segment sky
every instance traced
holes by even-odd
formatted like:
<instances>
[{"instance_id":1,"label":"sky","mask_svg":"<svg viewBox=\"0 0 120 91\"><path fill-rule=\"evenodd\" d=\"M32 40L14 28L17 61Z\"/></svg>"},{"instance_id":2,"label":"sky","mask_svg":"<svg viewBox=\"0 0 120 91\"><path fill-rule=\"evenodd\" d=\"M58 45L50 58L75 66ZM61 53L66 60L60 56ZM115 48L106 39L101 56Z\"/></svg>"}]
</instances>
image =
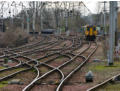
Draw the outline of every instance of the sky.
<instances>
[{"instance_id":1,"label":"sky","mask_svg":"<svg viewBox=\"0 0 120 91\"><path fill-rule=\"evenodd\" d=\"M86 5L91 11L93 13L97 13L96 7L97 9L97 2L99 1L92 0L90 1L83 1Z\"/></svg>"},{"instance_id":2,"label":"sky","mask_svg":"<svg viewBox=\"0 0 120 91\"><path fill-rule=\"evenodd\" d=\"M87 0L83 1L84 3L90 10L92 13L97 13L97 3L99 1L91 0L91 1L86 1ZM8 9L5 15L5 16L8 15ZM16 11L20 11L20 9L17 9ZM17 8L21 8L21 6L18 7L17 5ZM11 2L11 1L8 1ZM19 0L18 0L19 1ZM51 1L52 1L52 0ZM19 2L18 2L19 3ZM5 12L4 13L5 13Z\"/></svg>"}]
</instances>

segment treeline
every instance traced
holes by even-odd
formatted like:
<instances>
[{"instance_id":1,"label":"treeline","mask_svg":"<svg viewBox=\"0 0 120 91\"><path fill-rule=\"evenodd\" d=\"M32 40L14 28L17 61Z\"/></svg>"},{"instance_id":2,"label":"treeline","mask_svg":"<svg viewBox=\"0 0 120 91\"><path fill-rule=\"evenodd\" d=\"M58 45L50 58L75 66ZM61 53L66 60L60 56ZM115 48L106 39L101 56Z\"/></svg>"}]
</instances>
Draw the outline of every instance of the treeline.
<instances>
[{"instance_id":1,"label":"treeline","mask_svg":"<svg viewBox=\"0 0 120 91\"><path fill-rule=\"evenodd\" d=\"M29 27L30 31L39 31L42 29L49 28L60 29L64 30L65 28L66 23L67 21L68 29L68 30L72 30L77 31L82 26L86 24L89 24L90 22L90 18L88 16L84 16L82 15L80 10L74 9L74 11L72 10L67 9L67 10L64 9L59 7L55 8L50 8L49 6L49 8L44 5L42 3L41 5L41 9L38 8L40 7L36 7L32 4L35 4L31 2L31 7L28 8L30 9L24 10L23 10L18 14L12 18L11 17L7 18L6 18L5 22L7 27L10 28L14 28L19 27L24 30L27 30L27 22L29 22ZM34 29L35 26L35 30ZM42 6L43 5L43 8Z\"/></svg>"}]
</instances>

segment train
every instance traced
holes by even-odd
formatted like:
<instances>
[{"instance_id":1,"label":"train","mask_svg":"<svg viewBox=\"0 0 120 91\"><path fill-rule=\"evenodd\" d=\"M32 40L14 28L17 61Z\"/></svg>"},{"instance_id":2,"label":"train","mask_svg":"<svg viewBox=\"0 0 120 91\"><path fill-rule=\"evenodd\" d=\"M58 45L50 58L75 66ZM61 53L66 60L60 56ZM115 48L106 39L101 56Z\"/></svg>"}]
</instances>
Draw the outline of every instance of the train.
<instances>
[{"instance_id":1,"label":"train","mask_svg":"<svg viewBox=\"0 0 120 91\"><path fill-rule=\"evenodd\" d=\"M98 33L97 29L95 25L87 25L85 29L85 39L88 41L95 41L96 37Z\"/></svg>"}]
</instances>

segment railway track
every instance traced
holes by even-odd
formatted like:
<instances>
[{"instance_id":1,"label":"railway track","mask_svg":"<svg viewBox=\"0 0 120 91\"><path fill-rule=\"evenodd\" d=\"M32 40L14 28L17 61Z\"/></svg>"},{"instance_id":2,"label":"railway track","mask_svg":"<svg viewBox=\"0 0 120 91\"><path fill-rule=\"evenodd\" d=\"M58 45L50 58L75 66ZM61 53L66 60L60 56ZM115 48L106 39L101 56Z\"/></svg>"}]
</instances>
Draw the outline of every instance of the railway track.
<instances>
[{"instance_id":1,"label":"railway track","mask_svg":"<svg viewBox=\"0 0 120 91\"><path fill-rule=\"evenodd\" d=\"M55 42L51 42L47 45L46 46L44 45L44 47L33 48L34 48L26 51L18 52L17 54L20 54L20 55L28 55L32 53L39 52L39 51L42 51L46 49L49 49L50 47L53 47ZM14 52L11 51L7 51L8 53L7 53L7 56L14 56L15 55ZM56 43L56 44L58 44ZM11 54L12 53L12 55ZM13 54L14 54L14 55Z\"/></svg>"},{"instance_id":2,"label":"railway track","mask_svg":"<svg viewBox=\"0 0 120 91\"><path fill-rule=\"evenodd\" d=\"M48 67L48 69L51 68L51 66L45 64L45 62L44 63L40 63L37 67L36 70L39 70L39 72L38 72L39 76L41 73L44 73L42 71L45 71L43 69L45 69L46 67L44 67L44 66L47 66ZM16 72L14 74L16 73L18 76L19 77L19 74L21 75L22 73L26 72L31 69L30 68L27 69L22 71ZM1 81L3 81L3 79L5 80L5 79L9 79L9 80L6 80L9 81L11 78L9 79L9 76L3 78L3 77ZM49 62L56 59L56 58L50 59L46 61L46 62ZM12 75L12 78L14 78L14 79L17 78L16 76L14 77L14 75ZM23 81L23 83L27 84L28 81L28 79L27 82L26 81ZM18 91L21 91L21 89L19 89ZM29 63L33 61L29 61ZM24 79L27 79L27 78L24 78ZM16 69L19 68L17 67ZM13 71L10 72L12 73ZM42 65L41 67L40 65ZM15 69L12 69L15 70ZM29 64L27 63L27 64ZM43 65L45 65L43 66ZM40 68L38 69L38 68ZM20 73L18 74L18 73ZM24 74L26 76L25 74ZM4 89L6 89L4 88ZM34 60L33 60L34 61ZM31 65L30 65L31 66ZM35 65L34 65L35 66ZM40 67L39 66L40 66ZM7 71L8 71L8 70ZM5 72L6 73L6 72ZM27 73L26 73L27 74ZM28 73L29 74L29 73ZM39 73L40 73L40 74ZM24 77L24 76L23 77ZM30 79L31 80L31 79ZM30 82L30 81L29 81ZM19 87L19 86L18 86Z\"/></svg>"},{"instance_id":3,"label":"railway track","mask_svg":"<svg viewBox=\"0 0 120 91\"><path fill-rule=\"evenodd\" d=\"M76 72L79 70L87 63L88 60L93 54L96 51L97 48L97 44L95 42L96 46L94 48L91 48L92 46L90 46L87 48L87 50L82 51L80 54L78 54L79 55L79 57L82 57L83 60L82 60L82 62L79 63L77 63L78 65L69 74L67 74L67 76L64 78L64 80L61 81L57 88L56 91L60 91L62 89L63 85L65 82L66 81L71 78L70 77L72 77L72 75L74 75L75 72ZM86 52L88 52L88 50L90 50L90 53L87 56L83 55L83 54L86 54ZM64 91L66 91L65 89ZM91 44L90 44L91 45ZM91 50L92 49L92 50ZM81 54L82 54L82 55Z\"/></svg>"},{"instance_id":4,"label":"railway track","mask_svg":"<svg viewBox=\"0 0 120 91\"><path fill-rule=\"evenodd\" d=\"M4 57L5 56L5 54L8 54L8 55L11 54L11 51L13 53L15 52L15 53L21 53L22 54L22 53L31 52L27 50L31 50L32 51L36 49L42 49L42 48L48 47L49 45L51 45L52 43L57 42L55 40L53 40L49 36L47 36L44 38L44 41L43 40L39 41L37 43L32 43L33 44L25 45L25 46L22 46L17 48L9 49L3 51L4 52L3 54L4 54L4 55L1 55L0 57ZM34 48L36 48L34 49ZM32 50L31 49L32 49Z\"/></svg>"},{"instance_id":5,"label":"railway track","mask_svg":"<svg viewBox=\"0 0 120 91\"><path fill-rule=\"evenodd\" d=\"M30 48L35 48L25 52L23 48L23 51L20 53L16 53L13 51L8 51L10 52L9 58L12 58L18 61L19 63L18 65L4 69L0 70L0 73L4 74L1 76L0 83L3 81L8 81L14 79L22 79L23 84L22 87L20 85L16 85L16 88L21 88L17 90L20 91L29 91L29 90L33 91L37 91L36 88L38 88L38 84L41 88L41 85L56 85L54 86L52 91L56 89L56 91L60 91L64 86L64 84L76 71L81 69L82 67L92 55L96 49L97 47L97 45L93 48L90 48L90 43L84 50L80 50L80 52L76 53L73 52L74 51L80 48L83 48L79 45L82 44L79 38L71 38L57 37L59 41L52 45L48 43L46 43L46 48L45 45L41 45L43 46L41 47L36 48L33 47L40 46L39 43L36 45L33 44ZM27 56L26 55L34 54L34 53L38 54L40 52L44 52L48 53L39 58L34 59ZM59 44L67 40L71 41L71 46L67 46L64 48L62 48ZM32 72L33 73L28 79L27 76L31 74ZM94 50L92 53L88 53L92 50ZM25 81L21 78L23 77L26 79ZM18 70L19 68L20 67L23 69ZM11 85L8 85L7 88L11 86L12 87ZM89 51L88 52L89 47L91 50ZM84 54L85 50L87 52ZM70 65L74 64L74 66L73 66ZM4 91L5 88L3 88L3 91ZM71 66L71 68L70 70L69 68ZM29 45L28 50L30 47ZM16 48L15 50L17 50ZM72 51L73 53L71 53ZM67 73L66 71L67 69ZM8 71L8 75L7 73ZM41 91L43 91L42 89ZM19 51L19 48L18 49ZM86 55L87 54L89 55ZM26 68L23 68L24 67ZM12 73L9 73L10 72Z\"/></svg>"},{"instance_id":6,"label":"railway track","mask_svg":"<svg viewBox=\"0 0 120 91\"><path fill-rule=\"evenodd\" d=\"M28 58L21 56L20 56L17 58L22 57L23 57L21 60L23 60L23 62L26 60L22 59L24 58L28 60L30 60ZM14 67L10 67L12 68L7 68L9 69L16 68ZM8 70L6 69L2 69L4 70L0 70L3 71ZM19 72L15 72L15 74L16 74L20 72L22 71L19 71ZM48 54L47 56L49 56ZM16 67L18 67L17 65ZM20 64L19 63L19 65L20 65ZM14 74L14 73L13 72L13 74ZM12 76L13 76L13 75L12 74ZM9 77L9 76L8 75L8 77ZM6 78L7 78L7 77L6 76ZM4 79L5 79L5 78L4 77Z\"/></svg>"},{"instance_id":7,"label":"railway track","mask_svg":"<svg viewBox=\"0 0 120 91\"><path fill-rule=\"evenodd\" d=\"M53 45L52 46L50 45L50 47L46 48L43 49L43 48L41 48L42 50L39 49L40 48L33 49L28 51L25 51L20 53L14 53L14 52L11 52L11 55L7 55L7 56L16 56L17 55L19 56L19 55L30 55L30 54L34 54L40 52L50 51L51 49L50 48L54 47L54 46L58 45L59 43L56 43L55 45ZM60 48L60 49L55 49L59 51L59 50L63 50ZM52 51L55 51L55 50L52 50ZM18 54L20 54L18 55ZM69 47L70 48L70 47Z\"/></svg>"},{"instance_id":8,"label":"railway track","mask_svg":"<svg viewBox=\"0 0 120 91\"><path fill-rule=\"evenodd\" d=\"M50 47L50 48L49 47L49 45L53 44L55 42L57 41L52 41L54 42L47 42L48 45L45 46L45 45L42 47L32 49L31 48L33 48L33 45L34 45L35 48L36 44L38 45L39 47L38 43L39 44L39 42L37 43L33 44L26 46L23 46L19 48L15 48L10 50L7 50L7 54L8 52L7 56L13 56L17 54L12 54L15 53L11 50L21 50L23 47L23 49L26 48L27 50L27 46L29 49L30 47L30 50L28 51L23 51L19 52L19 54L26 55L28 55L34 52L35 54L35 52L44 51L50 51L51 50L51 51L55 51L56 50L57 51L62 49L64 48L52 49L53 50L49 49L51 48L55 46L57 45L55 45ZM4 55L0 56L2 57L6 56ZM69 49L71 47L66 48ZM13 55L8 55L10 54L13 53L11 54ZM48 48L46 48L44 47L48 47ZM60 38L59 39L60 41ZM62 39L62 38L61 37L61 39ZM41 51L41 49L42 49L42 50Z\"/></svg>"},{"instance_id":9,"label":"railway track","mask_svg":"<svg viewBox=\"0 0 120 91\"><path fill-rule=\"evenodd\" d=\"M25 50L31 48L32 48L43 45L47 44L53 41L50 40L53 40L49 37L51 36L43 36L41 37L42 39L36 42L25 45L15 48L9 49L9 51L14 51L15 52L20 50L24 50L25 48Z\"/></svg>"},{"instance_id":10,"label":"railway track","mask_svg":"<svg viewBox=\"0 0 120 91\"><path fill-rule=\"evenodd\" d=\"M40 41L36 42L25 45L19 47L8 49L9 48L4 48L4 49L0 51L2 57L3 54L4 56L4 51L6 51L6 49L10 51L14 51L23 49L24 48L30 47L37 44L41 43L44 39L43 39Z\"/></svg>"},{"instance_id":11,"label":"railway track","mask_svg":"<svg viewBox=\"0 0 120 91\"><path fill-rule=\"evenodd\" d=\"M32 60L28 58L23 56L20 56L15 58L20 58L19 62L21 59L21 61L26 62L27 62L26 59L28 60ZM4 71L8 69L4 69L0 71L4 72L2 71L6 72ZM7 68L9 69L16 68L14 67L10 67L12 68ZM18 68L18 66L15 67ZM48 54L47 56L49 56ZM19 65L21 65L20 63ZM15 73L17 73L16 71ZM29 61L29 63L30 63L30 62ZM33 61L33 63L34 63L34 62Z\"/></svg>"},{"instance_id":12,"label":"railway track","mask_svg":"<svg viewBox=\"0 0 120 91\"><path fill-rule=\"evenodd\" d=\"M105 86L110 85L111 85L115 84L116 86L115 82L113 82L113 78L114 80L115 78L120 77L120 74L118 74L102 82L101 83L94 86L88 89L87 91L97 91L95 90L99 91L103 91L101 90L105 91L104 88L105 90ZM113 90L118 91L117 87L116 89L110 89ZM118 82L118 84L119 84L119 83ZM108 88L108 90L109 90L109 89Z\"/></svg>"},{"instance_id":13,"label":"railway track","mask_svg":"<svg viewBox=\"0 0 120 91\"><path fill-rule=\"evenodd\" d=\"M33 85L35 85L35 83L37 83L37 82L39 83L38 81L41 81L41 79L45 78L47 76L48 78L49 74L53 73L57 71L58 72L58 70L60 70L60 72L59 75L62 75L59 77L58 78L60 78L59 81L60 81L60 85L58 85L57 89L56 89L56 91L59 91L61 87L62 86L65 79L69 78L70 75L77 71L80 68L87 62L88 59L95 51L97 49L97 47L95 47L94 51L86 58L84 56L80 56L83 57L86 60L79 64L81 64L74 68L74 69L72 69L72 71L70 72L70 74L66 74L66 75L64 75L64 73L60 70L62 67L65 67L66 65L74 61L73 60L75 60L79 55L85 51L90 47L86 48L85 50L73 57L72 59L70 59L69 61L64 62L62 65L60 65L58 67L54 67L52 66L54 69L53 69L45 73L45 74L43 74L43 75L32 81L29 85L24 88L23 91L29 91L31 89L31 87L33 87ZM31 91L33 91L32 89ZM53 76L50 76L53 77ZM71 73L71 72L73 72ZM65 77L65 76L67 76ZM66 77L68 77L66 78ZM61 78L60 77L61 77Z\"/></svg>"},{"instance_id":14,"label":"railway track","mask_svg":"<svg viewBox=\"0 0 120 91\"><path fill-rule=\"evenodd\" d=\"M28 53L31 54L32 51L32 53L36 51L35 50L39 52L39 49L37 48L35 49L33 49L29 51L25 51L18 53L21 54L23 53L24 54L22 55L26 55L24 53ZM16 55L16 53L9 51L7 51L13 54L11 55ZM41 51L45 50L46 52L46 49L44 49ZM42 49L41 47L40 49ZM9 54L8 56L10 56ZM53 47L53 46L52 45L52 47ZM51 48L51 47L50 46L50 48ZM49 49L49 48L48 47L48 49Z\"/></svg>"}]
</instances>

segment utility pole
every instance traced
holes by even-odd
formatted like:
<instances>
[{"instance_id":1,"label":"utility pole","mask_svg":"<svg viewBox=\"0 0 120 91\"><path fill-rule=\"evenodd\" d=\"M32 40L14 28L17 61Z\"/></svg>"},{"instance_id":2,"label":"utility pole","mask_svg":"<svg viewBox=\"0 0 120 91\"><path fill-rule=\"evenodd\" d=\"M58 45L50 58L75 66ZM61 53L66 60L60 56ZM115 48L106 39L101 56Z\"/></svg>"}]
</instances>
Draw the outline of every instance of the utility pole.
<instances>
[{"instance_id":1,"label":"utility pole","mask_svg":"<svg viewBox=\"0 0 120 91\"><path fill-rule=\"evenodd\" d=\"M24 13L20 16L22 17L21 21L21 25L23 32L24 30ZM19 5L21 5L22 10L24 10L23 6L24 8L24 6L22 2L20 2Z\"/></svg>"},{"instance_id":2,"label":"utility pole","mask_svg":"<svg viewBox=\"0 0 120 91\"><path fill-rule=\"evenodd\" d=\"M4 20L3 13L4 15L3 7L4 3L1 8L2 12L1 18L1 22L0 22L2 26L2 27L1 31L4 32L5 32L4 27Z\"/></svg>"},{"instance_id":3,"label":"utility pole","mask_svg":"<svg viewBox=\"0 0 120 91\"><path fill-rule=\"evenodd\" d=\"M65 32L67 32L68 28L68 12L66 8L66 12L65 21Z\"/></svg>"},{"instance_id":4,"label":"utility pole","mask_svg":"<svg viewBox=\"0 0 120 91\"><path fill-rule=\"evenodd\" d=\"M22 29L24 32L24 15L23 13L22 20Z\"/></svg>"},{"instance_id":5,"label":"utility pole","mask_svg":"<svg viewBox=\"0 0 120 91\"><path fill-rule=\"evenodd\" d=\"M103 35L107 34L106 29L106 3L108 2L105 1L100 3L104 3L103 16L103 25L104 27L103 32L104 30Z\"/></svg>"},{"instance_id":6,"label":"utility pole","mask_svg":"<svg viewBox=\"0 0 120 91\"><path fill-rule=\"evenodd\" d=\"M101 12L100 15L100 22L101 32L102 36L104 34L103 23L103 12Z\"/></svg>"},{"instance_id":7,"label":"utility pole","mask_svg":"<svg viewBox=\"0 0 120 91\"><path fill-rule=\"evenodd\" d=\"M29 15L26 9L27 22L27 33L29 33L29 29L30 23Z\"/></svg>"},{"instance_id":8,"label":"utility pole","mask_svg":"<svg viewBox=\"0 0 120 91\"><path fill-rule=\"evenodd\" d=\"M103 14L102 11L100 15L101 15L100 19L101 17L101 23L99 24L103 26Z\"/></svg>"},{"instance_id":9,"label":"utility pole","mask_svg":"<svg viewBox=\"0 0 120 91\"><path fill-rule=\"evenodd\" d=\"M41 7L40 12L40 20L41 18L40 22L41 30L43 29L43 22L42 11L43 11Z\"/></svg>"},{"instance_id":10,"label":"utility pole","mask_svg":"<svg viewBox=\"0 0 120 91\"><path fill-rule=\"evenodd\" d=\"M36 14L36 3L37 2L33 1L33 31L35 34L35 26Z\"/></svg>"},{"instance_id":11,"label":"utility pole","mask_svg":"<svg viewBox=\"0 0 120 91\"><path fill-rule=\"evenodd\" d=\"M67 2L64 3L65 11L65 33L68 29L68 13L67 6Z\"/></svg>"},{"instance_id":12,"label":"utility pole","mask_svg":"<svg viewBox=\"0 0 120 91\"><path fill-rule=\"evenodd\" d=\"M110 18L109 16L110 20L109 18L110 22L109 35L109 50L108 63L109 67L111 65L113 65L113 57L115 45L115 32L117 28L116 27L117 23L116 19L117 21L117 1L110 1Z\"/></svg>"},{"instance_id":13,"label":"utility pole","mask_svg":"<svg viewBox=\"0 0 120 91\"><path fill-rule=\"evenodd\" d=\"M44 7L46 3L45 2L41 2L41 6L40 13L40 20L41 18L40 22L41 30L43 29L43 13L42 15Z\"/></svg>"},{"instance_id":14,"label":"utility pole","mask_svg":"<svg viewBox=\"0 0 120 91\"><path fill-rule=\"evenodd\" d=\"M14 21L15 13L14 9L10 10L13 12L10 12L14 14L11 15L11 17L12 29L14 26ZM16 6L16 2L14 0L11 5L11 6ZM13 8L17 9L15 7Z\"/></svg>"},{"instance_id":15,"label":"utility pole","mask_svg":"<svg viewBox=\"0 0 120 91\"><path fill-rule=\"evenodd\" d=\"M59 15L58 12L59 14L58 9L59 5L58 7L58 2L55 2L55 14L56 26L57 30L59 26L58 19L59 16L57 15Z\"/></svg>"},{"instance_id":16,"label":"utility pole","mask_svg":"<svg viewBox=\"0 0 120 91\"><path fill-rule=\"evenodd\" d=\"M106 13L105 15L106 11L106 4L107 2L106 1L102 2L104 3L104 11L103 9L104 13L104 35L108 34L106 32Z\"/></svg>"}]
</instances>

